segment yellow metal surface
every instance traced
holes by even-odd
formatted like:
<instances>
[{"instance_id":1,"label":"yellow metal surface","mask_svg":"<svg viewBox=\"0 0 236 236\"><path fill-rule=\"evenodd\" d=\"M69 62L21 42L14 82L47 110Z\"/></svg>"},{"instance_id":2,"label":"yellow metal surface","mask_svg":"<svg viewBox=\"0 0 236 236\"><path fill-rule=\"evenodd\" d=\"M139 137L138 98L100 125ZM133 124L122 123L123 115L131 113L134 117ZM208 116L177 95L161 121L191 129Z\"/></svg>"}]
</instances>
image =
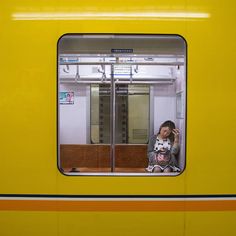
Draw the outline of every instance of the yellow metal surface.
<instances>
[{"instance_id":1,"label":"yellow metal surface","mask_svg":"<svg viewBox=\"0 0 236 236\"><path fill-rule=\"evenodd\" d=\"M0 188L1 194L9 193L18 194L24 193L37 194L175 194L235 194L236 187L233 181L236 177L236 151L234 144L236 130L235 77L234 61L236 54L236 45L235 12L236 4L233 0L200 2L195 0L183 1L172 0L166 1L141 1L137 0L117 1L54 1L2 0L0 4L0 44L1 50L0 61L1 69L0 134ZM70 177L62 175L57 168L57 41L65 33L164 34L179 34L187 40L187 138L186 169L180 176L173 177ZM14 212L0 212L1 235L81 235L111 235L142 235L161 231L155 228L155 221L162 222L162 235L183 235L185 230L185 235L223 235L236 233L233 221L236 212L204 213L164 212L130 213L96 213ZM13 223L14 227L9 226Z\"/></svg>"},{"instance_id":2,"label":"yellow metal surface","mask_svg":"<svg viewBox=\"0 0 236 236\"><path fill-rule=\"evenodd\" d=\"M200 235L206 236L210 234L215 235L223 235L227 234L231 235L236 231L232 230L235 228L235 213L229 212L224 212L186 213L159 213L139 212L131 213L113 212L105 213L101 212L91 214L90 212L57 213L29 212L12 212L2 213L1 211L0 216L1 234L5 236L32 235L39 236L43 235L47 236L56 235L63 235L67 236L78 235L96 235L100 236L113 235L117 236L120 235L137 235L152 234L156 232L160 232L165 236L182 235L185 229L185 235L195 236ZM156 228L154 224L163 226L160 228ZM186 220L185 224L182 219ZM14 223L14 227L12 227L12 223ZM170 219L171 221L171 228L170 225Z\"/></svg>"},{"instance_id":3,"label":"yellow metal surface","mask_svg":"<svg viewBox=\"0 0 236 236\"><path fill-rule=\"evenodd\" d=\"M1 72L1 151L1 188L4 193L61 193L84 194L174 194L233 193L235 190L229 182L235 177L234 167L236 163L235 158L235 151L230 144L234 137L235 125L235 106L233 102L235 82L232 64L235 54L235 29L230 26L235 18L233 11L235 3L233 1L220 5L219 1L211 4L202 4L192 1L187 2L181 1L146 1L127 1L125 7L120 1L109 1L101 3L96 1L77 2L71 1L53 1L41 2L29 1L2 1L1 6ZM183 174L177 177L152 178L138 177L66 177L59 173L56 166L57 158L57 108L56 103L57 65L57 41L64 33L108 33L163 34L180 34L186 39L188 45L187 76L187 167ZM223 163L227 165L227 171L221 167ZM220 150L224 152L223 157Z\"/></svg>"},{"instance_id":4,"label":"yellow metal surface","mask_svg":"<svg viewBox=\"0 0 236 236\"><path fill-rule=\"evenodd\" d=\"M0 214L1 232L4 232L3 236L32 235L39 236L43 235L47 236L54 235L63 235L67 236L78 235L95 235L102 236L111 234L116 236L121 235L144 235L144 229L146 233L152 233L156 231L150 225L150 221L155 221L158 215L154 213L142 213L144 212L128 213L124 214L119 212L103 213L103 212L91 214L87 212L70 213L58 213L56 217L54 213L50 213L28 212L24 213L12 212L7 212L9 213ZM183 228L183 221L180 220L184 213L161 213L162 218L158 218L160 223L165 227L167 221L168 223L170 218L176 218L172 225L174 227L173 231L166 230L165 236L172 235L174 230L175 235L181 235ZM10 222L15 222L14 228L11 227ZM77 224L75 221L76 218Z\"/></svg>"}]
</instances>

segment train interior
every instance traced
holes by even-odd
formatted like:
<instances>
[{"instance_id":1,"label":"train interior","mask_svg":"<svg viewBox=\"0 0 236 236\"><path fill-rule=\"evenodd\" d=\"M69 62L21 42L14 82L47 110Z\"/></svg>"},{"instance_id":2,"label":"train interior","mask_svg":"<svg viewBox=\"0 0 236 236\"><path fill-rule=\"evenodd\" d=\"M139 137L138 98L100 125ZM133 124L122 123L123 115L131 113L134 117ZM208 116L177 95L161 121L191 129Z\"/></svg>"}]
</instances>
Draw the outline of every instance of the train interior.
<instances>
[{"instance_id":1,"label":"train interior","mask_svg":"<svg viewBox=\"0 0 236 236\"><path fill-rule=\"evenodd\" d=\"M65 35L58 41L58 167L64 173L70 175L123 175L161 175L159 174L149 173L145 170L148 165L147 150L148 141L150 136L157 133L161 124L167 120L172 120L180 131L180 150L176 158L181 172L185 166L186 100L186 43L181 37L174 35L160 36L142 35ZM167 175L176 175L180 172L172 172Z\"/></svg>"}]
</instances>

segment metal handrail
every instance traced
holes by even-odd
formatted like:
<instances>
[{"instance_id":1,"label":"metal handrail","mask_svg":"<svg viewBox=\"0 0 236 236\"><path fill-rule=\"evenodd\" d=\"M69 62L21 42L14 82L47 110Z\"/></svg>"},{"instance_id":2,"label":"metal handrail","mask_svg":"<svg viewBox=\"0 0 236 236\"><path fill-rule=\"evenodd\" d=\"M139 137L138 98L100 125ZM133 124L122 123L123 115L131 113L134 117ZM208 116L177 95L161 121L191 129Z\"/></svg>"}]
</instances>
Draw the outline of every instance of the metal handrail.
<instances>
[{"instance_id":1,"label":"metal handrail","mask_svg":"<svg viewBox=\"0 0 236 236\"><path fill-rule=\"evenodd\" d=\"M186 64L183 62L125 62L127 63L123 62L59 62L59 65L148 65L146 66L150 65L150 66L154 65L171 66L182 66Z\"/></svg>"},{"instance_id":2,"label":"metal handrail","mask_svg":"<svg viewBox=\"0 0 236 236\"><path fill-rule=\"evenodd\" d=\"M135 78L133 77L131 82L130 78L114 78L114 83L117 84L159 84L171 84L177 79L175 78ZM71 77L73 78L60 78L60 83L70 83L89 84L109 84L111 83L111 79L110 78L106 78L106 80L103 80L103 78L81 78L80 76L80 79Z\"/></svg>"}]
</instances>

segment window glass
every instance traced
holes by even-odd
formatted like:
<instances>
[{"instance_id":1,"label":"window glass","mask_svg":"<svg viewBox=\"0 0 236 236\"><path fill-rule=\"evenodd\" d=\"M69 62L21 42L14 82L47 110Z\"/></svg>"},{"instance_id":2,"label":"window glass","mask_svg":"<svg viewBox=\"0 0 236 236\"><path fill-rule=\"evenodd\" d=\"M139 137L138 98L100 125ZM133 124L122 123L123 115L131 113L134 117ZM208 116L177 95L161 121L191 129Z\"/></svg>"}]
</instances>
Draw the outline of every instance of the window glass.
<instances>
[{"instance_id":1,"label":"window glass","mask_svg":"<svg viewBox=\"0 0 236 236\"><path fill-rule=\"evenodd\" d=\"M58 48L58 142L59 147L58 164L60 170L69 175L158 175L177 175L183 171L185 166L186 81L186 44L182 37L173 35L65 35L59 39Z\"/></svg>"}]
</instances>

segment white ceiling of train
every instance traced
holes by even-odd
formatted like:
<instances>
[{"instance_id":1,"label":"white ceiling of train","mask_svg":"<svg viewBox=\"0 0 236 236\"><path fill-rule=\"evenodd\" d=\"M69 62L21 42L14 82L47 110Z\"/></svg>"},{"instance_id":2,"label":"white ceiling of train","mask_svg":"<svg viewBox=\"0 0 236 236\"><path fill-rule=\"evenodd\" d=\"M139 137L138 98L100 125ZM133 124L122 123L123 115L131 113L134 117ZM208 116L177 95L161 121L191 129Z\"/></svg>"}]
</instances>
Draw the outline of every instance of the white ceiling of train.
<instances>
[{"instance_id":1,"label":"white ceiling of train","mask_svg":"<svg viewBox=\"0 0 236 236\"><path fill-rule=\"evenodd\" d=\"M119 79L121 83L127 83L136 82L140 83L167 82L173 83L180 69L183 70L185 63L185 54L186 48L185 41L178 36L153 36L101 35L69 35L63 37L59 42L59 76L61 82L74 82L95 83L99 82L103 83L108 82L112 74L114 78Z\"/></svg>"},{"instance_id":2,"label":"white ceiling of train","mask_svg":"<svg viewBox=\"0 0 236 236\"><path fill-rule=\"evenodd\" d=\"M104 54L111 55L111 49L130 49L133 51L133 55L143 54L168 55L185 55L186 47L185 41L179 36L151 36L149 35L145 36L116 35L66 35L61 38L58 45L59 45L58 49L60 54Z\"/></svg>"}]
</instances>

